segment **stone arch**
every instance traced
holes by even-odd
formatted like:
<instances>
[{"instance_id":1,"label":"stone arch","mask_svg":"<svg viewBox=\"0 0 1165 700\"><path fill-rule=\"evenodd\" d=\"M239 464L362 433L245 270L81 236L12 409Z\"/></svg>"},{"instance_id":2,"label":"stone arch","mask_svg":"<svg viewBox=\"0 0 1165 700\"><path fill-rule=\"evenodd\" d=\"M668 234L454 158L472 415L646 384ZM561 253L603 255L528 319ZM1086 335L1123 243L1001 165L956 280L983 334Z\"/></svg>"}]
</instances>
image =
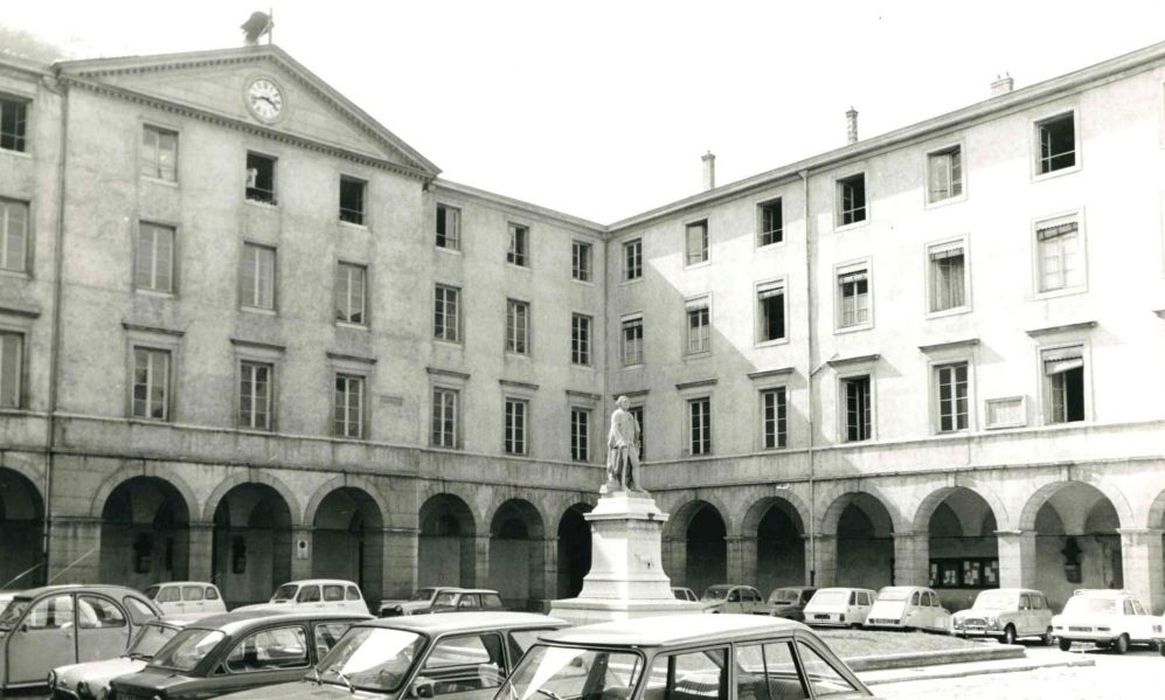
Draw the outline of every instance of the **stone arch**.
<instances>
[{"instance_id":1,"label":"stone arch","mask_svg":"<svg viewBox=\"0 0 1165 700\"><path fill-rule=\"evenodd\" d=\"M282 497L288 508L291 521L290 525L294 528L302 526L302 519L303 510L293 492L284 482L276 477L261 470L250 470L246 472L233 474L224 479L214 490L207 499L202 509L203 519L207 522L213 522L216 511L223 497L234 488L241 485L250 483L268 486L273 489Z\"/></svg>"},{"instance_id":2,"label":"stone arch","mask_svg":"<svg viewBox=\"0 0 1165 700\"><path fill-rule=\"evenodd\" d=\"M577 502L564 510L557 527L557 597L562 598L576 597L582 589L583 581L591 566L592 538L590 527L583 515L594 508L590 503Z\"/></svg>"},{"instance_id":3,"label":"stone arch","mask_svg":"<svg viewBox=\"0 0 1165 700\"><path fill-rule=\"evenodd\" d=\"M845 509L857 500L866 505L876 502L884 516L883 523L890 532L908 532L908 524L903 518L897 508L875 487L863 483L860 489L847 490L834 494L832 499L819 517L817 532L823 535L836 535L839 521Z\"/></svg>"},{"instance_id":4,"label":"stone arch","mask_svg":"<svg viewBox=\"0 0 1165 700\"><path fill-rule=\"evenodd\" d=\"M418 514L418 586L455 585L470 587L477 585L477 518L467 502L455 493L441 492L431 495L422 502Z\"/></svg>"},{"instance_id":5,"label":"stone arch","mask_svg":"<svg viewBox=\"0 0 1165 700\"><path fill-rule=\"evenodd\" d=\"M347 487L362 491L375 505L379 512L379 517L383 528L391 527L391 512L388 501L374 482L365 476L345 473L333 477L319 486L313 493L306 506L302 518L303 523L313 523L320 506L324 499L338 489Z\"/></svg>"},{"instance_id":6,"label":"stone arch","mask_svg":"<svg viewBox=\"0 0 1165 700\"><path fill-rule=\"evenodd\" d=\"M521 609L540 610L547 597L546 585L545 526L541 512L530 501L520 498L510 498L501 503L493 512L490 522L489 567L489 587L499 591L508 606Z\"/></svg>"},{"instance_id":7,"label":"stone arch","mask_svg":"<svg viewBox=\"0 0 1165 700\"><path fill-rule=\"evenodd\" d=\"M168 483L180 495L191 518L200 512L198 499L194 496L194 491L175 469L165 465L142 462L132 466L122 467L101 482L90 505L90 517L101 518L106 502L115 489L132 479L139 477L155 478Z\"/></svg>"},{"instance_id":8,"label":"stone arch","mask_svg":"<svg viewBox=\"0 0 1165 700\"><path fill-rule=\"evenodd\" d=\"M826 536L822 541L822 546L832 542L833 552L826 549L817 552L817 560L823 571L822 582L875 589L894 583L895 557L894 534L903 531L901 517L896 517L896 511L871 489L865 489L846 491L835 496L823 513L819 532Z\"/></svg>"},{"instance_id":9,"label":"stone arch","mask_svg":"<svg viewBox=\"0 0 1165 700\"><path fill-rule=\"evenodd\" d=\"M916 575L930 578L932 586L938 589L943 605L956 611L970 607L981 590L1000 586L998 526L997 503L993 505L978 489L960 485L949 485L933 490L921 501L914 518L914 551L920 569Z\"/></svg>"},{"instance_id":10,"label":"stone arch","mask_svg":"<svg viewBox=\"0 0 1165 700\"><path fill-rule=\"evenodd\" d=\"M735 523L729 515L733 512L727 505L716 493L697 492L693 494L686 494L687 500L683 501L669 513L669 519L664 527L664 537L683 537L691 518L702 505L706 505L714 509L723 521L729 536L739 532L739 528L734 528Z\"/></svg>"},{"instance_id":11,"label":"stone arch","mask_svg":"<svg viewBox=\"0 0 1165 700\"><path fill-rule=\"evenodd\" d=\"M1093 475L1083 477L1052 481L1041 486L1025 501L1018 522L1018 528L1025 531L1034 529L1036 517L1041 507L1058 492L1069 485L1075 483L1083 484L1091 487L1107 498L1116 511L1121 527L1135 527L1136 519L1132 509L1122 491L1105 478Z\"/></svg>"},{"instance_id":12,"label":"stone arch","mask_svg":"<svg viewBox=\"0 0 1165 700\"><path fill-rule=\"evenodd\" d=\"M191 507L181 489L164 477L138 474L120 481L104 498L100 515L101 525L99 568L99 580L142 588L159 581L189 579Z\"/></svg>"},{"instance_id":13,"label":"stone arch","mask_svg":"<svg viewBox=\"0 0 1165 700\"><path fill-rule=\"evenodd\" d=\"M933 490L923 497L916 508L912 519L914 532L926 532L929 527L930 520L936 508L955 492L968 491L974 494L984 502L990 512L994 515L997 525L1002 529L1007 521L1007 510L1004 504L993 490L977 483L953 483Z\"/></svg>"},{"instance_id":14,"label":"stone arch","mask_svg":"<svg viewBox=\"0 0 1165 700\"><path fill-rule=\"evenodd\" d=\"M0 553L0 588L28 588L43 583L46 574L43 564L43 546L45 509L43 495L35 482L22 471L0 466Z\"/></svg>"},{"instance_id":15,"label":"stone arch","mask_svg":"<svg viewBox=\"0 0 1165 700\"><path fill-rule=\"evenodd\" d=\"M805 546L807 512L800 511L796 502L781 495L764 497L754 502L745 513L741 526L741 552L747 583L754 583L764 593L779 586L800 585L805 582L806 567Z\"/></svg>"},{"instance_id":16,"label":"stone arch","mask_svg":"<svg viewBox=\"0 0 1165 700\"><path fill-rule=\"evenodd\" d=\"M244 603L254 603L268 600L276 586L292 578L293 529L300 514L296 501L287 501L290 495L278 480L258 479L251 481L241 480L237 483L226 482L206 505L215 509L211 511L212 533L212 579L218 584L229 607Z\"/></svg>"},{"instance_id":17,"label":"stone arch","mask_svg":"<svg viewBox=\"0 0 1165 700\"><path fill-rule=\"evenodd\" d=\"M667 524L670 528L665 536L664 547L664 566L674 584L691 587L699 595L707 586L724 582L727 578L727 548L728 526L724 513L714 502L699 497L685 503L676 510Z\"/></svg>"},{"instance_id":18,"label":"stone arch","mask_svg":"<svg viewBox=\"0 0 1165 700\"><path fill-rule=\"evenodd\" d=\"M508 493L498 494L502 497L494 501L492 505L483 516L482 523L491 523L491 530L501 511L506 508L515 507L520 511L522 519L538 532L537 536L544 539L546 535L545 524L554 521L548 510L516 489L512 490L506 489Z\"/></svg>"},{"instance_id":19,"label":"stone arch","mask_svg":"<svg viewBox=\"0 0 1165 700\"><path fill-rule=\"evenodd\" d=\"M341 578L357 582L367 601L375 605L383 593L383 548L385 525L383 507L374 494L341 479L334 487L321 496L322 489L317 492L309 506L310 519L304 519L312 528L311 566L313 577Z\"/></svg>"}]
</instances>

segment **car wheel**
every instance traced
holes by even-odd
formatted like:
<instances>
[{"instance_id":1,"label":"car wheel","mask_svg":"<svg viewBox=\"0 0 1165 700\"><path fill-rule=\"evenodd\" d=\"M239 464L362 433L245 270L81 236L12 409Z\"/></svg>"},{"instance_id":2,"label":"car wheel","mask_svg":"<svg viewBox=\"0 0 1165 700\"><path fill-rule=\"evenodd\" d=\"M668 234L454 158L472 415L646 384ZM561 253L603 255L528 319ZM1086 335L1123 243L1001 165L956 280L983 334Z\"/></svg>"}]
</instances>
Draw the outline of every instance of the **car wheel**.
<instances>
[{"instance_id":1,"label":"car wheel","mask_svg":"<svg viewBox=\"0 0 1165 700\"><path fill-rule=\"evenodd\" d=\"M1115 653L1123 655L1128 651L1130 644L1130 640L1127 634L1123 634L1115 640L1114 649Z\"/></svg>"},{"instance_id":2,"label":"car wheel","mask_svg":"<svg viewBox=\"0 0 1165 700\"><path fill-rule=\"evenodd\" d=\"M1059 638L1058 643L1059 649L1066 652L1070 650L1072 644L1071 640L1063 638Z\"/></svg>"},{"instance_id":3,"label":"car wheel","mask_svg":"<svg viewBox=\"0 0 1165 700\"><path fill-rule=\"evenodd\" d=\"M1045 646L1051 646L1053 643L1052 627L1048 627L1045 633L1042 638L1042 641Z\"/></svg>"},{"instance_id":4,"label":"car wheel","mask_svg":"<svg viewBox=\"0 0 1165 700\"><path fill-rule=\"evenodd\" d=\"M1004 630L1003 639L1003 644L1012 645L1016 644L1016 631L1013 625L1007 625Z\"/></svg>"}]
</instances>

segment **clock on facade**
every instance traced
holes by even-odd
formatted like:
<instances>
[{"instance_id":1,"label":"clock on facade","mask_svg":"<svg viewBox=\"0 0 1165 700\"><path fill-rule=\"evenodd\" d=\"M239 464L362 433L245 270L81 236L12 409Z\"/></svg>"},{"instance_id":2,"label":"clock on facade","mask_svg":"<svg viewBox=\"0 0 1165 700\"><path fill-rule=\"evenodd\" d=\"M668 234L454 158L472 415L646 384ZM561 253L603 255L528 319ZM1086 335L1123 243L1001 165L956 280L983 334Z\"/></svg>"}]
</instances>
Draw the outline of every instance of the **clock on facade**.
<instances>
[{"instance_id":1,"label":"clock on facade","mask_svg":"<svg viewBox=\"0 0 1165 700\"><path fill-rule=\"evenodd\" d=\"M271 80L266 78L258 78L251 83L246 92L246 99L247 105L254 115L263 121L272 121L278 118L282 112L284 100L282 92L279 86Z\"/></svg>"}]
</instances>

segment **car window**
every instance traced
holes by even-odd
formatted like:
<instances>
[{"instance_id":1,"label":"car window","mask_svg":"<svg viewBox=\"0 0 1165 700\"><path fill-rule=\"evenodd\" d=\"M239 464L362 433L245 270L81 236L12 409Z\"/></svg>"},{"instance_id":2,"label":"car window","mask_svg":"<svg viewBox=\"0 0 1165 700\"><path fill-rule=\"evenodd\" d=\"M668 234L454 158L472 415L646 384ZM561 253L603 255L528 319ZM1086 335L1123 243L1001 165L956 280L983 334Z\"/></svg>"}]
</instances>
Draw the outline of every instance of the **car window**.
<instances>
[{"instance_id":1,"label":"car window","mask_svg":"<svg viewBox=\"0 0 1165 700\"><path fill-rule=\"evenodd\" d=\"M1047 608L1046 599L1041 595L1036 594L1031 596L1031 600L1033 609L1042 610Z\"/></svg>"},{"instance_id":2,"label":"car window","mask_svg":"<svg viewBox=\"0 0 1165 700\"><path fill-rule=\"evenodd\" d=\"M317 658L322 659L331 649L342 636L349 626L349 623L329 622L316 624L314 628L314 636L317 652Z\"/></svg>"},{"instance_id":3,"label":"car window","mask_svg":"<svg viewBox=\"0 0 1165 700\"><path fill-rule=\"evenodd\" d=\"M488 610L502 610L504 606L499 594L489 593L491 594L481 594L481 608Z\"/></svg>"},{"instance_id":4,"label":"car window","mask_svg":"<svg viewBox=\"0 0 1165 700\"><path fill-rule=\"evenodd\" d=\"M857 689L835 668L814 649L802 641L798 641L797 645L806 679L811 687L815 698L852 693L857 693Z\"/></svg>"},{"instance_id":5,"label":"car window","mask_svg":"<svg viewBox=\"0 0 1165 700\"><path fill-rule=\"evenodd\" d=\"M1132 600L1135 615L1145 615L1147 614L1141 603L1137 600Z\"/></svg>"},{"instance_id":6,"label":"car window","mask_svg":"<svg viewBox=\"0 0 1165 700\"><path fill-rule=\"evenodd\" d=\"M323 600L329 602L344 601L344 591L342 585L323 585Z\"/></svg>"},{"instance_id":7,"label":"car window","mask_svg":"<svg viewBox=\"0 0 1165 700\"><path fill-rule=\"evenodd\" d=\"M185 601L202 601L205 596L205 592L203 586L182 586L182 599Z\"/></svg>"},{"instance_id":8,"label":"car window","mask_svg":"<svg viewBox=\"0 0 1165 700\"><path fill-rule=\"evenodd\" d=\"M433 602L433 607L443 606L447 606L451 607L455 604L456 594L452 592L443 592L434 597Z\"/></svg>"},{"instance_id":9,"label":"car window","mask_svg":"<svg viewBox=\"0 0 1165 700\"><path fill-rule=\"evenodd\" d=\"M122 602L128 611L131 619L134 624L141 624L156 617L156 613L144 602L132 596L126 596L122 598Z\"/></svg>"},{"instance_id":10,"label":"car window","mask_svg":"<svg viewBox=\"0 0 1165 700\"><path fill-rule=\"evenodd\" d=\"M300 590L295 600L300 603L315 602L320 602L320 590L319 586L303 586Z\"/></svg>"},{"instance_id":11,"label":"car window","mask_svg":"<svg viewBox=\"0 0 1165 700\"><path fill-rule=\"evenodd\" d=\"M33 605L24 618L24 623L31 629L54 629L73 626L74 621L72 596L67 594L49 597L41 600Z\"/></svg>"},{"instance_id":12,"label":"car window","mask_svg":"<svg viewBox=\"0 0 1165 700\"><path fill-rule=\"evenodd\" d=\"M476 609L480 608L479 598L477 594L464 594L461 599L458 605L459 609Z\"/></svg>"},{"instance_id":13,"label":"car window","mask_svg":"<svg viewBox=\"0 0 1165 700\"><path fill-rule=\"evenodd\" d=\"M865 606L871 605L870 596L867 592L861 592L859 597L860 603L858 604Z\"/></svg>"},{"instance_id":14,"label":"car window","mask_svg":"<svg viewBox=\"0 0 1165 700\"><path fill-rule=\"evenodd\" d=\"M1127 599L1123 601L1123 606L1124 614L1129 615L1134 615L1135 613L1132 602L1132 601Z\"/></svg>"},{"instance_id":15,"label":"car window","mask_svg":"<svg viewBox=\"0 0 1165 700\"><path fill-rule=\"evenodd\" d=\"M796 670L791 645L787 642L772 642L765 644L753 644L736 647L736 672L737 697L758 700L800 700L808 698L807 690Z\"/></svg>"},{"instance_id":16,"label":"car window","mask_svg":"<svg viewBox=\"0 0 1165 700\"><path fill-rule=\"evenodd\" d=\"M148 587L144 590L144 594L151 599L155 599L160 589L160 587L156 585Z\"/></svg>"},{"instance_id":17,"label":"car window","mask_svg":"<svg viewBox=\"0 0 1165 700\"><path fill-rule=\"evenodd\" d=\"M349 585L346 589L346 600L351 601L358 601L362 599L362 597L358 589L354 586Z\"/></svg>"},{"instance_id":18,"label":"car window","mask_svg":"<svg viewBox=\"0 0 1165 700\"><path fill-rule=\"evenodd\" d=\"M815 591L811 590L803 590L801 596L801 604L807 604L812 597Z\"/></svg>"},{"instance_id":19,"label":"car window","mask_svg":"<svg viewBox=\"0 0 1165 700\"><path fill-rule=\"evenodd\" d=\"M158 603L169 603L180 602L181 598L181 592L179 588L175 586L166 586L161 588L155 599Z\"/></svg>"},{"instance_id":20,"label":"car window","mask_svg":"<svg viewBox=\"0 0 1165 700\"><path fill-rule=\"evenodd\" d=\"M728 698L727 649L717 648L657 657L653 663L648 677L645 696L657 696L691 699L696 698Z\"/></svg>"},{"instance_id":21,"label":"car window","mask_svg":"<svg viewBox=\"0 0 1165 700\"><path fill-rule=\"evenodd\" d=\"M921 598L920 592L915 591L911 598L911 604L915 606L919 606Z\"/></svg>"},{"instance_id":22,"label":"car window","mask_svg":"<svg viewBox=\"0 0 1165 700\"><path fill-rule=\"evenodd\" d=\"M517 652L511 656L514 663L536 642L539 636L548 632L550 628L544 629L514 630L509 632L508 635L512 643L517 648L511 650Z\"/></svg>"},{"instance_id":23,"label":"car window","mask_svg":"<svg viewBox=\"0 0 1165 700\"><path fill-rule=\"evenodd\" d=\"M933 607L939 607L940 605L938 598L936 594L928 591L926 594L926 605Z\"/></svg>"},{"instance_id":24,"label":"car window","mask_svg":"<svg viewBox=\"0 0 1165 700\"><path fill-rule=\"evenodd\" d=\"M501 638L492 633L448 637L437 642L433 647L419 672L415 686L431 688L432 696L498 688L504 680L504 660Z\"/></svg>"},{"instance_id":25,"label":"car window","mask_svg":"<svg viewBox=\"0 0 1165 700\"><path fill-rule=\"evenodd\" d=\"M740 602L741 594L738 589L732 589L728 596L727 602Z\"/></svg>"},{"instance_id":26,"label":"car window","mask_svg":"<svg viewBox=\"0 0 1165 700\"><path fill-rule=\"evenodd\" d=\"M228 670L235 672L263 671L304 667L308 666L308 655L305 630L299 625L262 630L254 633L239 642L231 651L226 660Z\"/></svg>"},{"instance_id":27,"label":"car window","mask_svg":"<svg viewBox=\"0 0 1165 700\"><path fill-rule=\"evenodd\" d=\"M125 627L127 623L124 613L112 600L93 595L78 595L79 626L87 629L106 628L116 628Z\"/></svg>"},{"instance_id":28,"label":"car window","mask_svg":"<svg viewBox=\"0 0 1165 700\"><path fill-rule=\"evenodd\" d=\"M212 587L207 587L205 590L205 600L218 600L220 597L218 592L216 588Z\"/></svg>"}]
</instances>

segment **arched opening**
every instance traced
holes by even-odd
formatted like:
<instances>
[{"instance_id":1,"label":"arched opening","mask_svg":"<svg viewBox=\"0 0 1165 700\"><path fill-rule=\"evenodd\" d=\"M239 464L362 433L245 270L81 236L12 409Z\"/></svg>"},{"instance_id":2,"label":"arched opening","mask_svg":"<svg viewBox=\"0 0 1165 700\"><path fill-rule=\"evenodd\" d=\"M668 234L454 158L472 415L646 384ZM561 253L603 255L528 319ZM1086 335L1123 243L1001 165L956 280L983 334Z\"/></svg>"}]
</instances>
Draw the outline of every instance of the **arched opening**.
<instances>
[{"instance_id":1,"label":"arched opening","mask_svg":"<svg viewBox=\"0 0 1165 700\"><path fill-rule=\"evenodd\" d=\"M590 571L592 539L590 527L583 516L593 508L589 505L579 503L566 510L559 522L557 533L557 596L561 598L576 598L581 591L586 574Z\"/></svg>"},{"instance_id":2,"label":"arched opening","mask_svg":"<svg viewBox=\"0 0 1165 700\"><path fill-rule=\"evenodd\" d=\"M42 549L44 521L44 510L43 501L37 488L28 478L11 469L0 468L0 554L0 589L29 588L42 584L45 578Z\"/></svg>"},{"instance_id":3,"label":"arched opening","mask_svg":"<svg viewBox=\"0 0 1165 700\"><path fill-rule=\"evenodd\" d=\"M341 578L357 582L369 603L378 603L382 594L383 519L380 509L374 499L363 490L352 487L344 487L329 492L320 503L313 520L312 575L318 577Z\"/></svg>"},{"instance_id":4,"label":"arched opening","mask_svg":"<svg viewBox=\"0 0 1165 700\"><path fill-rule=\"evenodd\" d=\"M1119 517L1111 501L1095 487L1081 482L1064 482L1055 486L1049 496L1044 490L1035 496L1027 511L1040 499L1045 499L1035 512L1036 587L1044 591L1053 607L1059 608L1079 588L1123 588L1123 556L1119 528Z\"/></svg>"},{"instance_id":5,"label":"arched opening","mask_svg":"<svg viewBox=\"0 0 1165 700\"><path fill-rule=\"evenodd\" d=\"M516 609L540 610L546 597L545 584L545 536L542 520L536 508L526 500L512 499L502 504L494 515L490 528L490 588L498 590L507 606Z\"/></svg>"},{"instance_id":6,"label":"arched opening","mask_svg":"<svg viewBox=\"0 0 1165 700\"><path fill-rule=\"evenodd\" d=\"M990 506L984 498L970 489L958 487L945 492L929 516L927 528L929 540L929 585L937 591L945 606L952 610L959 610L970 607L981 590L999 587L999 569L997 528L995 516Z\"/></svg>"},{"instance_id":7,"label":"arched opening","mask_svg":"<svg viewBox=\"0 0 1165 700\"><path fill-rule=\"evenodd\" d=\"M475 538L476 530L473 515L463 500L451 494L440 494L427 499L419 511L420 530L418 548L418 586L453 585L468 587L475 586Z\"/></svg>"},{"instance_id":8,"label":"arched opening","mask_svg":"<svg viewBox=\"0 0 1165 700\"><path fill-rule=\"evenodd\" d=\"M270 485L246 482L235 487L226 493L216 507L214 518L212 576L221 589L227 606L268 601L276 586L291 579L292 538L290 510L284 498Z\"/></svg>"},{"instance_id":9,"label":"arched opening","mask_svg":"<svg viewBox=\"0 0 1165 700\"><path fill-rule=\"evenodd\" d=\"M867 493L853 493L842 497L847 500L837 522L836 585L849 586L877 589L894 583L894 548L892 520L885 506L875 497Z\"/></svg>"},{"instance_id":10,"label":"arched opening","mask_svg":"<svg viewBox=\"0 0 1165 700\"><path fill-rule=\"evenodd\" d=\"M783 499L769 499L756 505L750 511L750 521L754 512L760 513L756 526L756 586L765 594L777 587L804 584L806 578L804 532L801 516L792 504ZM746 521L745 532L751 530Z\"/></svg>"},{"instance_id":11,"label":"arched opening","mask_svg":"<svg viewBox=\"0 0 1165 700\"><path fill-rule=\"evenodd\" d=\"M689 520L685 533L687 553L685 567L685 582L699 596L711 585L727 582L727 569L726 526L722 517L716 508L707 503L701 502Z\"/></svg>"},{"instance_id":12,"label":"arched opening","mask_svg":"<svg viewBox=\"0 0 1165 700\"><path fill-rule=\"evenodd\" d=\"M100 553L100 578L102 582L121 584L141 589L155 582L187 579L189 556L189 516L187 504L181 494L173 485L162 478L140 476L131 478L120 484L108 495L102 510Z\"/></svg>"}]
</instances>

